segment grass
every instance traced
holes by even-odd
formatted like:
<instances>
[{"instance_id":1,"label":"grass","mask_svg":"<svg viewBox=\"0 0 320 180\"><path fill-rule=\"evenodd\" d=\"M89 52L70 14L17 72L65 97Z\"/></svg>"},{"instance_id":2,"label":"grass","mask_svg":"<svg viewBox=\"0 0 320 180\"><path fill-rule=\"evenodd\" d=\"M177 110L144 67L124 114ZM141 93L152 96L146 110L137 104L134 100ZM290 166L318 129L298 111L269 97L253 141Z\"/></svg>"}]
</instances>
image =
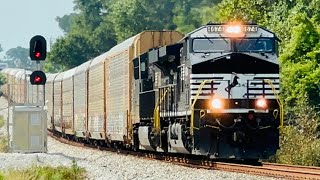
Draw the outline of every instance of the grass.
<instances>
[{"instance_id":1,"label":"grass","mask_svg":"<svg viewBox=\"0 0 320 180\"><path fill-rule=\"evenodd\" d=\"M3 125L4 127L4 120L3 116L0 115L0 129Z\"/></svg>"},{"instance_id":2,"label":"grass","mask_svg":"<svg viewBox=\"0 0 320 180\"><path fill-rule=\"evenodd\" d=\"M8 152L7 143L8 143L6 139L4 137L0 137L0 152ZM1 177L0 179L1 180Z\"/></svg>"},{"instance_id":3,"label":"grass","mask_svg":"<svg viewBox=\"0 0 320 180\"><path fill-rule=\"evenodd\" d=\"M0 135L0 152L7 152L8 148L7 150L7 141L5 137L1 137ZM4 120L3 116L0 116L0 128L4 126ZM0 176L0 180L2 180L1 178L1 174Z\"/></svg>"},{"instance_id":4,"label":"grass","mask_svg":"<svg viewBox=\"0 0 320 180\"><path fill-rule=\"evenodd\" d=\"M63 166L55 167L47 167L49 166L41 167L33 167L29 169L20 171L14 170L12 170L8 171L8 173L0 175L0 180L5 180L3 179L10 180L22 180L26 179L31 180L36 180L40 179L47 180L81 180L85 179L85 170L82 168L78 167L75 161L73 161L73 163L71 167L61 167Z\"/></svg>"}]
</instances>

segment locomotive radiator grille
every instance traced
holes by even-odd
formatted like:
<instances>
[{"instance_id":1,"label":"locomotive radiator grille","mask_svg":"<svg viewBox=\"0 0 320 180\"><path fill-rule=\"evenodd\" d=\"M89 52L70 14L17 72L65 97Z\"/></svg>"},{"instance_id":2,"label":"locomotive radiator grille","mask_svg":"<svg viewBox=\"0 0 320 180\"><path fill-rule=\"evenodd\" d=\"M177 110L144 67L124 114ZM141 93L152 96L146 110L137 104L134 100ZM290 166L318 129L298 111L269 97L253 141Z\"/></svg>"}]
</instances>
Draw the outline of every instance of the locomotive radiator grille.
<instances>
[{"instance_id":1,"label":"locomotive radiator grille","mask_svg":"<svg viewBox=\"0 0 320 180\"><path fill-rule=\"evenodd\" d=\"M234 79L235 75L230 73L231 74L191 74L191 80L190 85L191 93L191 99L195 99L196 94L199 88L201 83L205 80L213 80L213 84L205 84L200 95L199 95L198 99L209 99L213 96L218 96L224 99L254 99L262 97L269 99L275 99L274 93L270 85L264 82L265 79L269 79L273 84L277 93L279 93L279 74L237 74L238 80L237 78L238 84L231 89L229 93L226 89Z\"/></svg>"}]
</instances>

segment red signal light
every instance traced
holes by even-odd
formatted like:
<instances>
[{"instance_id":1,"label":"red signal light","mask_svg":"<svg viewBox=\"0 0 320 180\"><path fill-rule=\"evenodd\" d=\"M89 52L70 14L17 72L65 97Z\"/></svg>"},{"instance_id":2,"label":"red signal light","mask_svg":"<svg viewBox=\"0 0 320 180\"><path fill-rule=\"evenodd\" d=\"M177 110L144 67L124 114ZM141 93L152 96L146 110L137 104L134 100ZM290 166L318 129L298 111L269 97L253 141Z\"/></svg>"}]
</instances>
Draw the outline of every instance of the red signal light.
<instances>
[{"instance_id":1,"label":"red signal light","mask_svg":"<svg viewBox=\"0 0 320 180\"><path fill-rule=\"evenodd\" d=\"M40 71L34 71L30 76L30 83L33 85L45 85L46 81L46 76L44 72Z\"/></svg>"},{"instance_id":2,"label":"red signal light","mask_svg":"<svg viewBox=\"0 0 320 180\"><path fill-rule=\"evenodd\" d=\"M35 52L35 56L36 58L40 58L41 57L41 53L39 52Z\"/></svg>"},{"instance_id":3,"label":"red signal light","mask_svg":"<svg viewBox=\"0 0 320 180\"><path fill-rule=\"evenodd\" d=\"M34 79L35 84L36 83L40 83L42 80L43 79L39 76L36 76Z\"/></svg>"}]
</instances>

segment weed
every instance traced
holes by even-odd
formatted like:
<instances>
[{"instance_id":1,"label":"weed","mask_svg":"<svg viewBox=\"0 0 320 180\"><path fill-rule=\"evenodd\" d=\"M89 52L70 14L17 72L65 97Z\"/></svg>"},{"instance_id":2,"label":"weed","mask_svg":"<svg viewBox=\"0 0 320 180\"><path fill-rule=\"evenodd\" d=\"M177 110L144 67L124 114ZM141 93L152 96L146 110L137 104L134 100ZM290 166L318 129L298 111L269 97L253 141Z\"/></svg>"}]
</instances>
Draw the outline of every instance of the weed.
<instances>
[{"instance_id":1,"label":"weed","mask_svg":"<svg viewBox=\"0 0 320 180\"><path fill-rule=\"evenodd\" d=\"M0 129L3 125L4 127L4 120L3 116L0 115Z\"/></svg>"},{"instance_id":2,"label":"weed","mask_svg":"<svg viewBox=\"0 0 320 180\"><path fill-rule=\"evenodd\" d=\"M74 161L71 167L61 167L63 166L55 167L47 167L49 166L41 167L33 167L29 169L20 171L14 170L9 170L8 173L3 176L3 178L10 180L23 179L38 180L36 179L57 180L80 180L85 179L85 170L82 168L78 167L76 163ZM2 180L1 175L0 176L0 180Z\"/></svg>"}]
</instances>

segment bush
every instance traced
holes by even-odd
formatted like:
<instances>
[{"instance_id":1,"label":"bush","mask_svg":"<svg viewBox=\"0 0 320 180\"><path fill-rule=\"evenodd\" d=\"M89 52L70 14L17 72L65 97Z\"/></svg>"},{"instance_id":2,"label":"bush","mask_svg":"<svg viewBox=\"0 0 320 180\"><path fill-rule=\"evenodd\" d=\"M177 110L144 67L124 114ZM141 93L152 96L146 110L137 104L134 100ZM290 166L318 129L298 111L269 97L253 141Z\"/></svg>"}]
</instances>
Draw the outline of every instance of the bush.
<instances>
[{"instance_id":1,"label":"bush","mask_svg":"<svg viewBox=\"0 0 320 180\"><path fill-rule=\"evenodd\" d=\"M7 141L5 137L1 137L1 133L0 136L0 152L7 152L8 148L7 150ZM4 121L3 116L0 116L0 128L4 125ZM1 176L0 175L0 180L1 180Z\"/></svg>"},{"instance_id":2,"label":"bush","mask_svg":"<svg viewBox=\"0 0 320 180\"><path fill-rule=\"evenodd\" d=\"M0 115L0 129L4 124L4 120L3 116Z\"/></svg>"},{"instance_id":3,"label":"bush","mask_svg":"<svg viewBox=\"0 0 320 180\"><path fill-rule=\"evenodd\" d=\"M8 143L6 139L2 137L0 137L0 152L8 152L8 148L7 143Z\"/></svg>"},{"instance_id":4,"label":"bush","mask_svg":"<svg viewBox=\"0 0 320 180\"><path fill-rule=\"evenodd\" d=\"M4 75L0 73L0 86L1 86L5 84L6 84L6 79Z\"/></svg>"},{"instance_id":5,"label":"bush","mask_svg":"<svg viewBox=\"0 0 320 180\"><path fill-rule=\"evenodd\" d=\"M319 127L319 114L312 108L304 104L308 103L306 102L293 109L290 117L286 121L288 125L281 131L280 142L280 149L277 153L276 157L276 161L279 163L300 165L311 166L320 166L320 143L318 127Z\"/></svg>"},{"instance_id":6,"label":"bush","mask_svg":"<svg viewBox=\"0 0 320 180\"><path fill-rule=\"evenodd\" d=\"M69 168L60 166L55 168L51 167L34 167L26 170L20 171L9 171L4 177L9 180L22 179L30 179L35 180L39 179L54 180L80 180L85 179L85 170L82 168L78 167L75 161L73 161L73 165ZM1 176L0 175L0 180L1 180Z\"/></svg>"}]
</instances>

